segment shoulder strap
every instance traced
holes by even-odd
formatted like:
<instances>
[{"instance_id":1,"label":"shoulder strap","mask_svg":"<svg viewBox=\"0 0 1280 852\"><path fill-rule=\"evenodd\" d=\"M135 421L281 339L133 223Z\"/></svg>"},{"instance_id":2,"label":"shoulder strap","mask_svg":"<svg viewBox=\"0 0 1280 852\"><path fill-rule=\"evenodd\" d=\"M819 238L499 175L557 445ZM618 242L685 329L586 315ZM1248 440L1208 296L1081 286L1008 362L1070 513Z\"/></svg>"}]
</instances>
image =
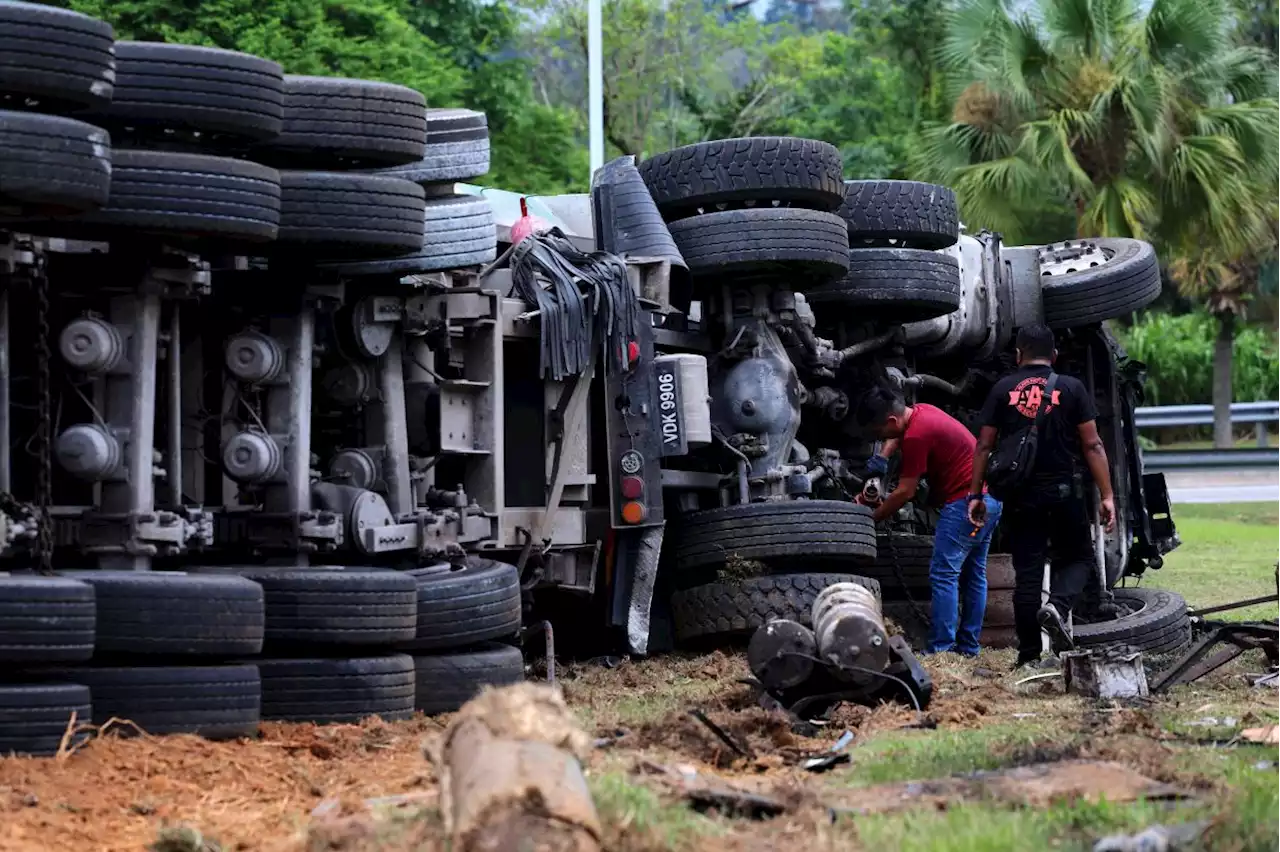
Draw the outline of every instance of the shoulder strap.
<instances>
[{"instance_id":1,"label":"shoulder strap","mask_svg":"<svg viewBox=\"0 0 1280 852\"><path fill-rule=\"evenodd\" d=\"M1033 428L1037 433L1044 422L1056 388L1059 376L1056 372L1051 371L1046 383L1040 406L1038 408Z\"/></svg>"}]
</instances>

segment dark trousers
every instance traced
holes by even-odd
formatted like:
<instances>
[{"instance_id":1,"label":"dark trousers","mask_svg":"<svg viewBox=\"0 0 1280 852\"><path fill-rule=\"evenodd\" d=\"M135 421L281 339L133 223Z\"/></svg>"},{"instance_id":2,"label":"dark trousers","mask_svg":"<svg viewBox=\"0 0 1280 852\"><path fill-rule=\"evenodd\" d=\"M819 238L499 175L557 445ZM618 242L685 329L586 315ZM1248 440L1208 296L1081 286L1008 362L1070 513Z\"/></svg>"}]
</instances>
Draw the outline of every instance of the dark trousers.
<instances>
[{"instance_id":1,"label":"dark trousers","mask_svg":"<svg viewBox=\"0 0 1280 852\"><path fill-rule=\"evenodd\" d=\"M1076 604L1095 566L1089 517L1084 499L1069 485L1034 489L1025 499L1013 498L1004 503L1003 524L1015 571L1014 614L1020 659L1039 658L1041 651L1041 632L1036 616L1041 603L1044 565L1047 557L1050 562L1050 601L1065 620Z\"/></svg>"}]
</instances>

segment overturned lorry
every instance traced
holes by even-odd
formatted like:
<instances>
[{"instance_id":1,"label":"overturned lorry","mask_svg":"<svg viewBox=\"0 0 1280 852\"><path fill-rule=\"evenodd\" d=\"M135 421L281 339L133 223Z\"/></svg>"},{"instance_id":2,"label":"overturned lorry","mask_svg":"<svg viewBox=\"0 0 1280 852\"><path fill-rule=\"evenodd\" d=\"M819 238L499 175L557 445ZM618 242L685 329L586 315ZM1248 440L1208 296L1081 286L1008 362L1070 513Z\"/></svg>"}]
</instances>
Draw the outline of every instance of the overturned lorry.
<instances>
[{"instance_id":1,"label":"overturned lorry","mask_svg":"<svg viewBox=\"0 0 1280 852\"><path fill-rule=\"evenodd\" d=\"M427 110L416 92L382 83L285 76L272 62L207 48L115 42L115 98L74 78L32 92L29 77L0 78L27 106L0 115L0 567L13 572L165 572L169 596L184 576L250 574L273 602L324 594L324 642L340 644L378 620L378 586L358 568L413 576L416 628L379 633L380 647L467 648L544 620L636 654L745 635L771 617L805 620L817 593L835 581L860 582L892 604L927 598L927 546L935 520L923 498L878 529L854 496L883 485L863 475L875 445L851 423L859 393L881 380L970 422L995 378L1012 366L1012 335L1021 324L1045 322L1059 331L1060 370L1080 377L1095 395L1119 507L1115 534L1097 533L1098 571L1076 626L1078 639L1173 650L1189 637L1184 604L1173 595L1125 588L1177 544L1162 475L1144 473L1133 417L1144 377L1104 325L1152 301L1161 283L1151 246L1118 238L1010 248L994 232L964 233L951 190L918 182L844 179L839 151L824 142L774 137L712 141L601 168L588 195L531 198L465 185L488 168L484 115L463 110ZM11 2L5 14L59 16L61 37L103 40L102 31L74 14ZM160 77L172 82L164 104L137 94ZM213 96L259 106L241 111L209 108ZM525 207L548 228L526 237ZM313 633L277 631L297 645Z\"/></svg>"}]
</instances>

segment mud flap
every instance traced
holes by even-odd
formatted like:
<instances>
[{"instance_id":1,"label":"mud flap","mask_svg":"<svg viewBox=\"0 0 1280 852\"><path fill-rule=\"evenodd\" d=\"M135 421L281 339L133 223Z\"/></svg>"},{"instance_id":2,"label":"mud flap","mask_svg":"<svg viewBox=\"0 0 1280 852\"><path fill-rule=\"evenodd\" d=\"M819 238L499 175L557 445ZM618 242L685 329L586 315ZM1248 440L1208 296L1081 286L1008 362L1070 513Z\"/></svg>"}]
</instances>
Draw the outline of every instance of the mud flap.
<instances>
[{"instance_id":1,"label":"mud flap","mask_svg":"<svg viewBox=\"0 0 1280 852\"><path fill-rule=\"evenodd\" d=\"M614 625L622 627L626 637L627 652L633 656L645 656L649 653L652 608L665 525L661 524L636 530L634 535L619 535L614 556L611 620Z\"/></svg>"}]
</instances>

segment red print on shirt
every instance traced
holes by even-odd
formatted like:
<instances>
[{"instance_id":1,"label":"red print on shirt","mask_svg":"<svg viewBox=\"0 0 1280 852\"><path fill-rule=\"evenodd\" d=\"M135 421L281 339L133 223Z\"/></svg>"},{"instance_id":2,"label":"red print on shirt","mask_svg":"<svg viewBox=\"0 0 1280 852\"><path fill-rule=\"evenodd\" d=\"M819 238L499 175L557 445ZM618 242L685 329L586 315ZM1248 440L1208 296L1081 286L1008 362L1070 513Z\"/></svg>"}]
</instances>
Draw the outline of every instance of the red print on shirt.
<instances>
[{"instance_id":1,"label":"red print on shirt","mask_svg":"<svg viewBox=\"0 0 1280 852\"><path fill-rule=\"evenodd\" d=\"M1045 379L1037 377L1030 377L1019 383L1009 394L1009 405L1016 408L1019 413L1028 418L1035 418L1042 400L1045 383ZM1061 391L1055 388L1050 405L1046 410L1046 414L1061 403L1060 395Z\"/></svg>"}]
</instances>

